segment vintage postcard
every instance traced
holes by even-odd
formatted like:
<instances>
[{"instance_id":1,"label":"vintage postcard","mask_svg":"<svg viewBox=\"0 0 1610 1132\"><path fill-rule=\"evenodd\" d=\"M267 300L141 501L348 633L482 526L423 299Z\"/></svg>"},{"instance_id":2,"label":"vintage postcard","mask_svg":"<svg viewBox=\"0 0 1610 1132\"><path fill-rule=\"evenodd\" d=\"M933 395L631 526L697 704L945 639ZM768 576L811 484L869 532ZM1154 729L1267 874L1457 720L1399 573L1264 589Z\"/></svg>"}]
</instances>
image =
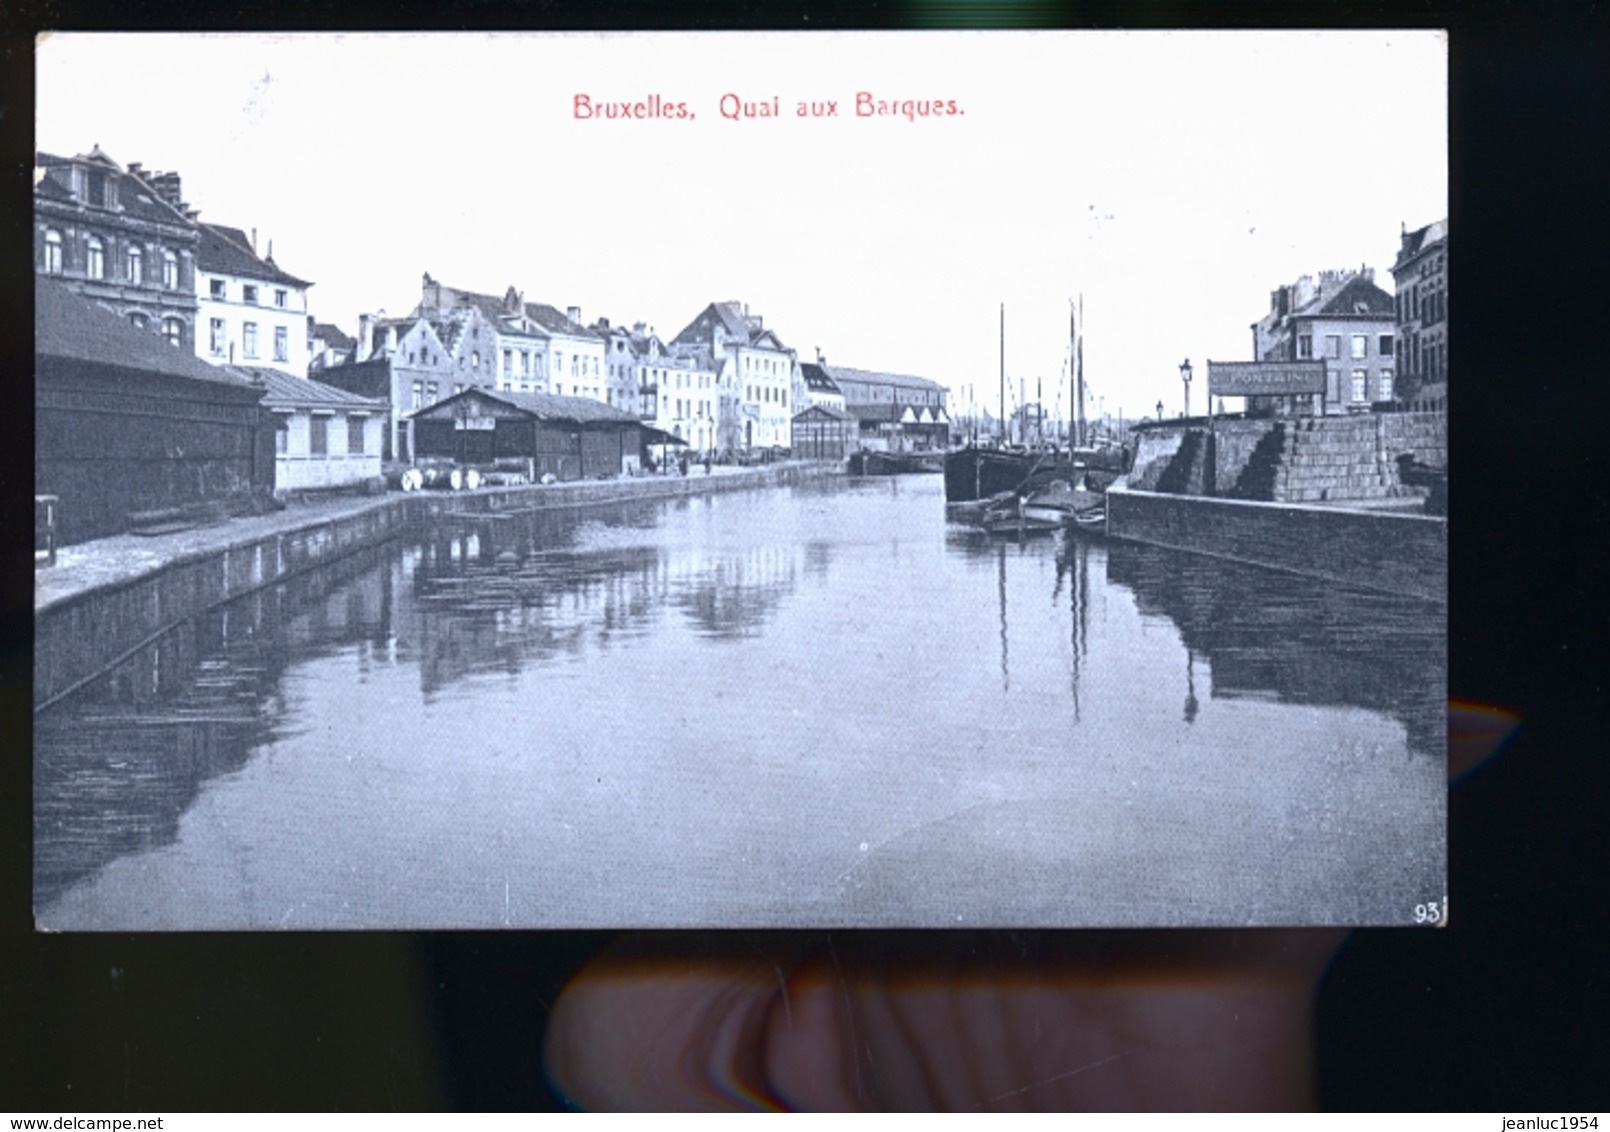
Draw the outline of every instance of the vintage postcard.
<instances>
[{"instance_id":1,"label":"vintage postcard","mask_svg":"<svg viewBox=\"0 0 1610 1132\"><path fill-rule=\"evenodd\" d=\"M48 35L39 40L34 202L36 465L33 898L44 931L785 927L1435 925L1446 920L1447 53L1434 31L1341 32L326 35Z\"/></svg>"}]
</instances>

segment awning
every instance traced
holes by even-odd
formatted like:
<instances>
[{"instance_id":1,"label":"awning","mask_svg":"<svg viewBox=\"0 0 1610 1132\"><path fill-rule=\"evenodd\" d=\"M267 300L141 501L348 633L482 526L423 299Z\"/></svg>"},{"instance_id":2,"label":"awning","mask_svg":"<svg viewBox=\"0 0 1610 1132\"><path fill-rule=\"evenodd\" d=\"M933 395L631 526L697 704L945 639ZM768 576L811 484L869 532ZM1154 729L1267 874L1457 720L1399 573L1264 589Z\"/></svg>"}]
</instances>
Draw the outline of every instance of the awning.
<instances>
[{"instance_id":1,"label":"awning","mask_svg":"<svg viewBox=\"0 0 1610 1132\"><path fill-rule=\"evenodd\" d=\"M646 445L669 444L687 446L689 442L667 431L651 426L644 425L641 429L642 435L642 443Z\"/></svg>"}]
</instances>

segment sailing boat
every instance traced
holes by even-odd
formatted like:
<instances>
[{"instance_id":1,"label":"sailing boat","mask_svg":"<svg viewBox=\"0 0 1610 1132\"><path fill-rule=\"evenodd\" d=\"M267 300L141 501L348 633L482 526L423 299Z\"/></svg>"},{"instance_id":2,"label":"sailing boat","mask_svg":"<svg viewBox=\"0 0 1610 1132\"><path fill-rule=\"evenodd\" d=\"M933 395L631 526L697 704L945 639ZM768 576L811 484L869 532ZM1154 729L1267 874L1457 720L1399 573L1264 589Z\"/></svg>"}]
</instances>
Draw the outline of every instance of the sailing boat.
<instances>
[{"instance_id":1,"label":"sailing boat","mask_svg":"<svg viewBox=\"0 0 1610 1132\"><path fill-rule=\"evenodd\" d=\"M1006 494L1029 495L1044 489L1057 479L1074 486L1082 479L1102 488L1123 471L1123 451L1106 448L1084 448L1082 397L1082 353L1077 323L1070 315L1074 378L1080 383L1081 396L1075 399L1079 418L1072 452L1049 449L1034 450L1024 447L1007 448L1004 435L997 437L991 447L972 444L947 454L944 464L945 492L952 518L962 521L976 520L985 508L976 505ZM1001 356L999 428L1006 421L1005 402L1004 343L1005 317L1002 303L1000 328ZM975 504L961 509L957 504Z\"/></svg>"}]
</instances>

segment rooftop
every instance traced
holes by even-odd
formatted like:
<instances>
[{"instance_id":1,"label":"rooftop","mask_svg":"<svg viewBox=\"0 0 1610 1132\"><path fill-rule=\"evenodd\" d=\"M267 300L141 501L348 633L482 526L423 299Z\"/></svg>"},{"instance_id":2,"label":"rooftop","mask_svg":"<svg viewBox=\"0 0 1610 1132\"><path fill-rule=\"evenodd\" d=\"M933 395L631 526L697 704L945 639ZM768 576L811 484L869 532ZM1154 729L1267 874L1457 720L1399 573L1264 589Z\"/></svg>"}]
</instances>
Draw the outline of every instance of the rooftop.
<instances>
[{"instance_id":1,"label":"rooftop","mask_svg":"<svg viewBox=\"0 0 1610 1132\"><path fill-rule=\"evenodd\" d=\"M153 330L137 328L118 315L72 291L67 285L49 277L35 276L35 356L62 358L241 388L250 387L248 382L225 368L212 366L182 349L173 346Z\"/></svg>"},{"instance_id":2,"label":"rooftop","mask_svg":"<svg viewBox=\"0 0 1610 1132\"><path fill-rule=\"evenodd\" d=\"M202 235L197 255L197 267L203 271L258 279L284 284L290 287L303 288L313 285L280 269L271 257L260 257L253 249L251 241L242 230L233 227L197 222L196 226Z\"/></svg>"},{"instance_id":3,"label":"rooftop","mask_svg":"<svg viewBox=\"0 0 1610 1132\"><path fill-rule=\"evenodd\" d=\"M385 412L390 406L386 400L363 397L315 380L296 377L268 367L231 366L232 369L254 384L262 386L265 390L263 404L270 408L307 408L360 409L368 411Z\"/></svg>"}]
</instances>

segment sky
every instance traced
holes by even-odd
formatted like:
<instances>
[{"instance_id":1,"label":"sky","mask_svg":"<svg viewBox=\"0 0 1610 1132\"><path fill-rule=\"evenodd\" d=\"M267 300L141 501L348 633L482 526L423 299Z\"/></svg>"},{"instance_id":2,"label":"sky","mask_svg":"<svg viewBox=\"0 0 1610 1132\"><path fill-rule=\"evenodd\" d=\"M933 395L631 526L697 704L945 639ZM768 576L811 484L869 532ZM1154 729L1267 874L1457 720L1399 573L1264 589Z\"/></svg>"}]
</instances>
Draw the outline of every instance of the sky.
<instances>
[{"instance_id":1,"label":"sky","mask_svg":"<svg viewBox=\"0 0 1610 1132\"><path fill-rule=\"evenodd\" d=\"M252 35L52 34L37 45L36 147L60 155L101 148L118 163L180 173L185 199L208 221L253 230L283 269L310 281L309 311L353 334L359 312L407 313L419 300L422 273L455 287L501 295L511 284L533 300L626 324L643 321L668 340L711 301L740 300L804 360L927 376L949 387L953 412L998 404L1003 346L1010 412L1020 389L1065 417L1070 303L1083 295L1087 412L1131 415L1183 408L1179 362L1192 359L1199 413L1207 360L1249 360L1252 331L1275 287L1323 269L1371 266L1387 292L1399 233L1447 217L1447 44L1439 32L944 32L878 33ZM578 95L594 106L643 103L636 118L577 117ZM647 117L656 96L690 117Z\"/></svg>"}]
</instances>

